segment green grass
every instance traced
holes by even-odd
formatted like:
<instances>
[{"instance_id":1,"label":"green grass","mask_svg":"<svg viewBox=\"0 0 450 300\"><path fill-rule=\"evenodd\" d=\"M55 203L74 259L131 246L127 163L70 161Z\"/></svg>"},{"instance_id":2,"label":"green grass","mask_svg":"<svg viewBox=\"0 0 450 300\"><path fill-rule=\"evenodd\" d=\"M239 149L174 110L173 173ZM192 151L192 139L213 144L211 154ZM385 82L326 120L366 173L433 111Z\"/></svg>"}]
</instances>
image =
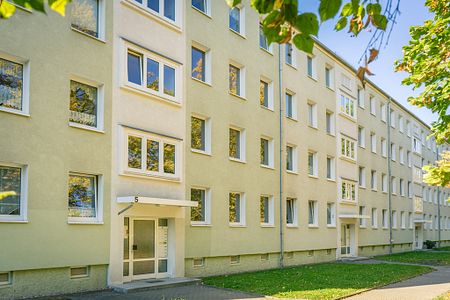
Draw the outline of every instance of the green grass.
<instances>
[{"instance_id":1,"label":"green grass","mask_svg":"<svg viewBox=\"0 0 450 300\"><path fill-rule=\"evenodd\" d=\"M297 299L335 299L364 291L368 289L381 286L409 278L431 271L431 268L418 266L383 264L355 264L333 263L325 263L303 266L246 273L205 278L203 282L208 285L227 288L274 297Z\"/></svg>"},{"instance_id":2,"label":"green grass","mask_svg":"<svg viewBox=\"0 0 450 300\"><path fill-rule=\"evenodd\" d=\"M376 257L377 260L380 260L396 262L411 263L428 265L439 266L445 266L450 265L450 253L448 252L413 251L414 252L407 252L388 255L380 256Z\"/></svg>"},{"instance_id":3,"label":"green grass","mask_svg":"<svg viewBox=\"0 0 450 300\"><path fill-rule=\"evenodd\" d=\"M450 246L448 246L446 247L436 248L432 250L439 251L450 251Z\"/></svg>"}]
</instances>

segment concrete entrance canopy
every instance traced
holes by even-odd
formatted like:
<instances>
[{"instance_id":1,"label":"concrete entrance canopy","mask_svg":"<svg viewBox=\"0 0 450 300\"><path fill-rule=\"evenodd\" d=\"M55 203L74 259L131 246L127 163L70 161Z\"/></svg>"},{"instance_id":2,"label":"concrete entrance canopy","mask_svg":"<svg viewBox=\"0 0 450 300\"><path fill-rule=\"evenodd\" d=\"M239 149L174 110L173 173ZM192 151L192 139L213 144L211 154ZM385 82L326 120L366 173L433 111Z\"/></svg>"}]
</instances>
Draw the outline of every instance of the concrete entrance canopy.
<instances>
[{"instance_id":1,"label":"concrete entrance canopy","mask_svg":"<svg viewBox=\"0 0 450 300\"><path fill-rule=\"evenodd\" d=\"M117 197L117 202L120 203L136 203L147 204L158 205L171 206L192 207L197 207L199 202L187 200L179 200L171 199L157 198L138 196L127 196L125 197Z\"/></svg>"},{"instance_id":2,"label":"concrete entrance canopy","mask_svg":"<svg viewBox=\"0 0 450 300\"><path fill-rule=\"evenodd\" d=\"M348 214L341 214L340 213L339 218L348 219L370 219L370 216L366 215Z\"/></svg>"}]
</instances>

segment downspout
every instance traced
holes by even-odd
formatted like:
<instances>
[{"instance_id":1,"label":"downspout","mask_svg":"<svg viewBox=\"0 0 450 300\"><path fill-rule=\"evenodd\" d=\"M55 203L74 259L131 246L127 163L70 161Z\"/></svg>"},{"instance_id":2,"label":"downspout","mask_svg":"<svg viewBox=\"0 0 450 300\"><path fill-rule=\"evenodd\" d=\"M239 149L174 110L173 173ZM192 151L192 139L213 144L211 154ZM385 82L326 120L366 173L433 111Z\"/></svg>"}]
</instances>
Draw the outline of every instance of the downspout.
<instances>
[{"instance_id":1,"label":"downspout","mask_svg":"<svg viewBox=\"0 0 450 300\"><path fill-rule=\"evenodd\" d=\"M441 242L441 221L440 208L441 204L440 193L439 185L437 188L438 213L438 248L440 248ZM436 147L436 161L439 160L439 150L437 144Z\"/></svg>"},{"instance_id":2,"label":"downspout","mask_svg":"<svg viewBox=\"0 0 450 300\"><path fill-rule=\"evenodd\" d=\"M391 99L389 96L387 106L387 145L388 155L387 159L388 175L388 203L389 225L389 254L392 254L393 250L393 240L392 219L392 195L391 176L392 178L391 172L392 174L391 165L391 159L392 155L391 150L391 114Z\"/></svg>"},{"instance_id":3,"label":"downspout","mask_svg":"<svg viewBox=\"0 0 450 300\"><path fill-rule=\"evenodd\" d=\"M282 69L281 46L282 45L278 44L278 66L279 64L278 73L278 78L279 100L279 139L280 137L279 146L279 208L279 228L280 250L280 254L279 267L282 268L284 267L284 230L283 232L284 225L283 221L284 217L283 210L283 108L282 75Z\"/></svg>"}]
</instances>

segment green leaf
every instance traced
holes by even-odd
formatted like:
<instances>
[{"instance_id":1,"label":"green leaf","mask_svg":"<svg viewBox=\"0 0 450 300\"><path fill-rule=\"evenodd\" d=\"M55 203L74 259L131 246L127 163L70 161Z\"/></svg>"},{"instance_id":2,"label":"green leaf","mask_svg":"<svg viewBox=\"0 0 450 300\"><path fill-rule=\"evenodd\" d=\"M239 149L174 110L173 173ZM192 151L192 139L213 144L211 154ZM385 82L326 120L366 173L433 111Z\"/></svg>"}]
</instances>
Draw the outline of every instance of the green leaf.
<instances>
[{"instance_id":1,"label":"green leaf","mask_svg":"<svg viewBox=\"0 0 450 300\"><path fill-rule=\"evenodd\" d=\"M70 0L48 0L50 8L60 14L61 16L65 16L65 8L68 3L72 1Z\"/></svg>"},{"instance_id":2,"label":"green leaf","mask_svg":"<svg viewBox=\"0 0 450 300\"><path fill-rule=\"evenodd\" d=\"M342 30L343 29L347 26L347 21L348 23L347 17L342 17L342 19L341 17L335 26L335 30L338 31Z\"/></svg>"},{"instance_id":3,"label":"green leaf","mask_svg":"<svg viewBox=\"0 0 450 300\"><path fill-rule=\"evenodd\" d=\"M366 7L367 13L370 15L380 14L381 12L382 7L381 6L379 3L374 3L376 4L369 3Z\"/></svg>"},{"instance_id":4,"label":"green leaf","mask_svg":"<svg viewBox=\"0 0 450 300\"><path fill-rule=\"evenodd\" d=\"M231 7L233 7L237 5L241 4L242 0L226 0L226 3Z\"/></svg>"},{"instance_id":5,"label":"green leaf","mask_svg":"<svg viewBox=\"0 0 450 300\"><path fill-rule=\"evenodd\" d=\"M327 21L326 20L334 18L338 13L342 3L342 0L320 0L319 11L321 22Z\"/></svg>"},{"instance_id":6,"label":"green leaf","mask_svg":"<svg viewBox=\"0 0 450 300\"><path fill-rule=\"evenodd\" d=\"M298 34L296 34L293 39L293 42L298 49L303 51L309 54L312 54L313 49L314 45L314 41L308 34L300 33Z\"/></svg>"},{"instance_id":7,"label":"green leaf","mask_svg":"<svg viewBox=\"0 0 450 300\"><path fill-rule=\"evenodd\" d=\"M353 7L351 2L347 2L349 3L346 3L343 7L341 11L341 16L346 17L351 15L353 10Z\"/></svg>"},{"instance_id":8,"label":"green leaf","mask_svg":"<svg viewBox=\"0 0 450 300\"><path fill-rule=\"evenodd\" d=\"M255 8L260 14L266 14L270 12L274 9L274 3L273 1L261 0L252 0L251 2L251 6Z\"/></svg>"},{"instance_id":9,"label":"green leaf","mask_svg":"<svg viewBox=\"0 0 450 300\"><path fill-rule=\"evenodd\" d=\"M10 3L6 1L2 1L0 7L0 18L5 19L10 18L14 13L16 8L15 7L15 6Z\"/></svg>"},{"instance_id":10,"label":"green leaf","mask_svg":"<svg viewBox=\"0 0 450 300\"><path fill-rule=\"evenodd\" d=\"M18 5L26 8L32 10L34 10L45 13L45 11L44 0L9 0L12 2Z\"/></svg>"},{"instance_id":11,"label":"green leaf","mask_svg":"<svg viewBox=\"0 0 450 300\"><path fill-rule=\"evenodd\" d=\"M295 21L294 27L302 33L315 35L317 36L319 28L319 25L316 14L312 13L304 13L299 15L298 15Z\"/></svg>"},{"instance_id":12,"label":"green leaf","mask_svg":"<svg viewBox=\"0 0 450 300\"><path fill-rule=\"evenodd\" d=\"M387 25L388 21L386 16L377 14L378 15L373 15L373 22L374 26L382 30L386 30Z\"/></svg>"}]
</instances>

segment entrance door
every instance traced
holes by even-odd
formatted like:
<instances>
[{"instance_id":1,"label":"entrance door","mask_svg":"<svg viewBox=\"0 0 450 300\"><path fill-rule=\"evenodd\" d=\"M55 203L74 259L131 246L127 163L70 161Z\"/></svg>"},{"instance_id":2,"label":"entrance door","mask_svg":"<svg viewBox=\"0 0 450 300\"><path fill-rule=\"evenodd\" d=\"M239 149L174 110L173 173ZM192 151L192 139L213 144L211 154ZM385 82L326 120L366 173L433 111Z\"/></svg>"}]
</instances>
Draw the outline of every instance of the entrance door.
<instances>
[{"instance_id":1,"label":"entrance door","mask_svg":"<svg viewBox=\"0 0 450 300\"><path fill-rule=\"evenodd\" d=\"M418 225L415 226L414 235L414 249L422 249L423 245L423 233L422 226Z\"/></svg>"},{"instance_id":2,"label":"entrance door","mask_svg":"<svg viewBox=\"0 0 450 300\"><path fill-rule=\"evenodd\" d=\"M168 232L167 227L167 219L126 218L124 220L124 256L123 271L124 281L164 277L167 275L167 236Z\"/></svg>"},{"instance_id":3,"label":"entrance door","mask_svg":"<svg viewBox=\"0 0 450 300\"><path fill-rule=\"evenodd\" d=\"M350 225L348 224L343 224L341 227L341 256L349 256L351 253L350 232Z\"/></svg>"}]
</instances>

